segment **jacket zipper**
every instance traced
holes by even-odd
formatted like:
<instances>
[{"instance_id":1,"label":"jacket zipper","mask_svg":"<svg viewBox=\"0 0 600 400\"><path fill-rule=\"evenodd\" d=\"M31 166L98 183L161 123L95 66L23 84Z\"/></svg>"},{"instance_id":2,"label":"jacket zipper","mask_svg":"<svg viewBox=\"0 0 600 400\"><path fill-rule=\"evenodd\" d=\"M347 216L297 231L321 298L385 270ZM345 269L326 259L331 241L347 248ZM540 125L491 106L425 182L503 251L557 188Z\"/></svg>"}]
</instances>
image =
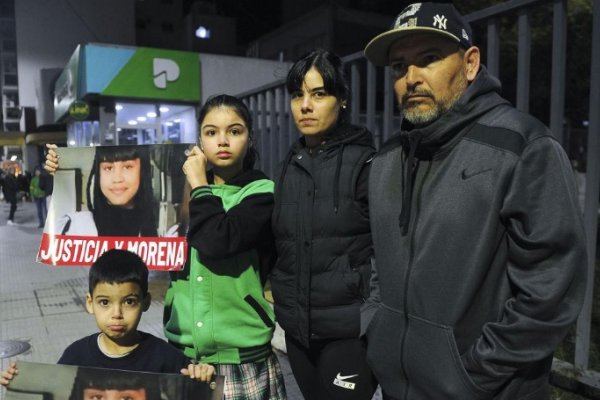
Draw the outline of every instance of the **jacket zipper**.
<instances>
[{"instance_id":1,"label":"jacket zipper","mask_svg":"<svg viewBox=\"0 0 600 400\"><path fill-rule=\"evenodd\" d=\"M311 247L305 233L309 231L306 226L306 221L311 221L309 222L312 232L312 216L313 204L306 208L306 201L301 201L299 213L305 217L296 219L296 238L301 240L296 240L296 253L297 257L296 262L296 274L297 278L296 283L296 290L300 298L305 297L306 305L306 321L303 321L302 315L303 313L299 303L295 304L298 308L297 329L298 338L300 342L308 346L311 338L310 325L310 266L311 258L307 247ZM309 159L311 172L301 163L296 160L294 162L299 170L300 181L309 181L309 185L313 182L312 173L312 160ZM304 291L302 287L304 279L303 272L306 268L308 277ZM304 322L306 322L306 335L302 335ZM301 184L301 193L305 187ZM307 156L300 153L300 158ZM305 343L303 339L307 339Z\"/></svg>"},{"instance_id":2,"label":"jacket zipper","mask_svg":"<svg viewBox=\"0 0 600 400\"><path fill-rule=\"evenodd\" d=\"M410 234L409 238L410 242L409 261L405 276L403 298L403 307L405 323L405 329L402 336L401 347L402 354L401 359L402 370L406 383L404 397L407 400L410 386L410 383L406 372L405 355L405 349L407 332L409 328L408 293L409 281L413 265L415 249L415 237L418 218L419 219L421 191L432 163L428 163L427 171L423 174L421 179L417 179L419 174L416 170L412 188L418 190L413 190L412 208L414 215L413 223L411 227L409 219ZM415 168L417 163L415 161L415 165L412 165L411 168Z\"/></svg>"}]
</instances>

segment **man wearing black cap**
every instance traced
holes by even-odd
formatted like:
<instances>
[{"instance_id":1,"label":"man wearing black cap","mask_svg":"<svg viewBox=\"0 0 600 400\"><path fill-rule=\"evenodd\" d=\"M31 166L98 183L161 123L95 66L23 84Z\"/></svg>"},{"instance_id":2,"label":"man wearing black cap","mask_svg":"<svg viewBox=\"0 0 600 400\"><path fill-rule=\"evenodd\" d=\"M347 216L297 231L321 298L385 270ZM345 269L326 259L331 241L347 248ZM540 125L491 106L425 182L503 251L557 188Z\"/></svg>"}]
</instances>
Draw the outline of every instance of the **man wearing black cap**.
<instances>
[{"instance_id":1,"label":"man wearing black cap","mask_svg":"<svg viewBox=\"0 0 600 400\"><path fill-rule=\"evenodd\" d=\"M370 214L376 262L370 297L363 308L362 328L368 339L368 359L387 399L462 399L549 399L548 377L555 349L579 313L585 290L586 251L578 198L569 159L544 124L514 108L500 96L500 84L480 63L480 50L472 45L471 28L450 3L416 3L405 8L396 20L392 29L374 38L366 47L365 56L376 65L390 65L393 74L395 91L403 119L401 133L386 143L372 163L369 193Z\"/></svg>"}]
</instances>

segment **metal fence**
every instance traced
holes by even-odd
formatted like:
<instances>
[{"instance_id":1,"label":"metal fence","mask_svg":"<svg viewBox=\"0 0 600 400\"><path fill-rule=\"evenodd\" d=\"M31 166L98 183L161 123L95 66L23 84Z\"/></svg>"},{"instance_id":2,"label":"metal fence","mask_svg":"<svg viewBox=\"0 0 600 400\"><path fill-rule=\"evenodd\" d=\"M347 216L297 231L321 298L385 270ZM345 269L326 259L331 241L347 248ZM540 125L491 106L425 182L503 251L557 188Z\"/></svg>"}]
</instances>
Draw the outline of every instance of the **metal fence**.
<instances>
[{"instance_id":1,"label":"metal fence","mask_svg":"<svg viewBox=\"0 0 600 400\"><path fill-rule=\"evenodd\" d=\"M564 144L565 136L564 130L567 46L567 14L568 0L512 0L466 15L466 19L474 26L486 30L487 43L477 43L487 57L483 62L493 75L498 75L500 66L501 20L513 19L518 33L515 106L527 113L530 104L531 36L531 15L540 7L552 7L552 61L550 66L537 66L537 68L551 68L551 82L549 120L545 121L557 139ZM600 392L600 373L589 368L592 322L592 312L597 235L600 177L600 0L592 0L592 30L588 38L591 44L591 55L589 95L589 114L584 203L584 218L588 244L588 275L586 299L576 327L574 360L555 360L553 372L561 376L554 383L596 398L588 393ZM394 113L395 107L391 76L387 68L376 67L367 61L361 51L343 58L351 84L352 95L351 100L352 122L367 127L374 133L378 147L399 128L400 120ZM291 145L298 137L289 109L290 98L285 89L285 80L279 80L263 87L239 95L250 106L255 124L255 131L261 157L260 167L271 176Z\"/></svg>"}]
</instances>

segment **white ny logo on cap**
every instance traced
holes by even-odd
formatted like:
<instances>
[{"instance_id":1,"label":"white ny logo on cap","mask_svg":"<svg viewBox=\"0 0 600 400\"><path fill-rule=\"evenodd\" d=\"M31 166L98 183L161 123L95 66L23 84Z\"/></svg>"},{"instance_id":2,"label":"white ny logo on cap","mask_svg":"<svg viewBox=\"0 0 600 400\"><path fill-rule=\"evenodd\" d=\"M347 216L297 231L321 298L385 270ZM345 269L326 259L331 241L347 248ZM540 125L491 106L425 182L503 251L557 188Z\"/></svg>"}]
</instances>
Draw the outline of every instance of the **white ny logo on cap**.
<instances>
[{"instance_id":1,"label":"white ny logo on cap","mask_svg":"<svg viewBox=\"0 0 600 400\"><path fill-rule=\"evenodd\" d=\"M439 28L437 29L442 29L446 30L447 28L446 29L447 18L438 14L434 16L434 19L433 26Z\"/></svg>"}]
</instances>

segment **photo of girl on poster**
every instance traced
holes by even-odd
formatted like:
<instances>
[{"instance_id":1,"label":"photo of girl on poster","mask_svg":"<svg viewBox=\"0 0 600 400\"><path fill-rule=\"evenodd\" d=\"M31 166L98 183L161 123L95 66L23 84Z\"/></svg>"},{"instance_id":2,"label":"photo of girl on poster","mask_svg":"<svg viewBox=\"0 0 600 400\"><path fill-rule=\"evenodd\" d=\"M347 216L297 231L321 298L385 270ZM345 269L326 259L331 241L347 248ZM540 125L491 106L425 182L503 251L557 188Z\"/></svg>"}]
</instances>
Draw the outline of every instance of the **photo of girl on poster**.
<instances>
[{"instance_id":1,"label":"photo of girl on poster","mask_svg":"<svg viewBox=\"0 0 600 400\"><path fill-rule=\"evenodd\" d=\"M52 233L67 235L98 236L157 236L158 204L153 194L149 148L145 146L107 146L95 148L95 156L86 186L87 211L78 211L57 217L54 225L51 229ZM59 159L54 146L49 148L45 168L53 174L59 167Z\"/></svg>"},{"instance_id":2,"label":"photo of girl on poster","mask_svg":"<svg viewBox=\"0 0 600 400\"><path fill-rule=\"evenodd\" d=\"M185 158L185 149L189 146L182 144L161 144L157 145L130 145L66 148L49 145L44 168L54 176L54 188L38 256L38 261L55 265L88 265L103 252L111 248L124 248L137 254L145 260L151 269L171 270L180 268L185 260L186 249L185 234L179 231L182 224L180 218L185 179L181 167Z\"/></svg>"}]
</instances>

